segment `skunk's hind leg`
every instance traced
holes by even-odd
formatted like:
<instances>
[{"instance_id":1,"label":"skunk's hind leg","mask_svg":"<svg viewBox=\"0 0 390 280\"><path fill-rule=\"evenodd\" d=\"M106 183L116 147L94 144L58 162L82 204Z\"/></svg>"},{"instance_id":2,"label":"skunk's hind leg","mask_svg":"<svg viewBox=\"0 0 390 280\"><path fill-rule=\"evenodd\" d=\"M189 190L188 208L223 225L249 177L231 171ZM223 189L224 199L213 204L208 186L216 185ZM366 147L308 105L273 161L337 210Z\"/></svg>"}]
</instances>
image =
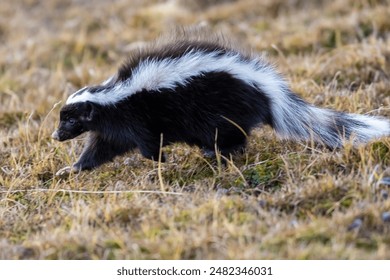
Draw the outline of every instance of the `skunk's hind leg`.
<instances>
[{"instance_id":1,"label":"skunk's hind leg","mask_svg":"<svg viewBox=\"0 0 390 280\"><path fill-rule=\"evenodd\" d=\"M246 143L247 141L246 136L242 133L225 133L220 135L217 139L217 146L215 148L215 143L211 144L211 143L202 146L203 154L207 157L216 157L216 148L220 152L222 156L228 158L232 155L237 154L241 154L245 152Z\"/></svg>"},{"instance_id":2,"label":"skunk's hind leg","mask_svg":"<svg viewBox=\"0 0 390 280\"><path fill-rule=\"evenodd\" d=\"M226 131L227 132L221 131L221 132L217 139L217 143L218 147L220 150L222 155L227 157L231 154L243 153L244 152L247 140L247 134L245 134L241 131L237 129L234 129L234 131L230 130Z\"/></svg>"},{"instance_id":3,"label":"skunk's hind leg","mask_svg":"<svg viewBox=\"0 0 390 280\"><path fill-rule=\"evenodd\" d=\"M164 153L163 154L161 150L161 159L160 156L160 146L158 142L156 141L144 141L144 142L138 145L140 151L142 155L146 158L150 159L154 161L159 161L164 162L166 161L166 157Z\"/></svg>"}]
</instances>

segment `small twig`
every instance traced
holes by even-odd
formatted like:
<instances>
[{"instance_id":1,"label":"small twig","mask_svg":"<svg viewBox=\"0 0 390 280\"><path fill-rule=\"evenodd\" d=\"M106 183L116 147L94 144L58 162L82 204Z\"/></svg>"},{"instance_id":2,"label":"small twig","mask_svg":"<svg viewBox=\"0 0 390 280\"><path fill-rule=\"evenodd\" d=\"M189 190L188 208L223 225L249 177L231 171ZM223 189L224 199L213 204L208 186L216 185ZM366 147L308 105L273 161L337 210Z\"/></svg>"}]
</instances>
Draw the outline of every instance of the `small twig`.
<instances>
[{"instance_id":1,"label":"small twig","mask_svg":"<svg viewBox=\"0 0 390 280\"><path fill-rule=\"evenodd\" d=\"M242 127L232 120L222 115L219 115L223 118L229 122L237 128L243 133L246 138L248 137L248 135L244 130Z\"/></svg>"},{"instance_id":2,"label":"small twig","mask_svg":"<svg viewBox=\"0 0 390 280\"><path fill-rule=\"evenodd\" d=\"M58 101L60 102L55 103L51 109L46 115L42 122L41 123L40 127L39 128L38 135L38 139L41 139L41 137L43 126L47 120L49 116L57 106L61 104L62 101Z\"/></svg>"},{"instance_id":3,"label":"small twig","mask_svg":"<svg viewBox=\"0 0 390 280\"><path fill-rule=\"evenodd\" d=\"M15 200L6 198L6 199L0 201L8 201L14 203L14 204L19 206L25 209L27 209L27 207L21 203Z\"/></svg>"},{"instance_id":4,"label":"small twig","mask_svg":"<svg viewBox=\"0 0 390 280\"><path fill-rule=\"evenodd\" d=\"M135 193L156 194L162 194L181 195L185 195L182 193L172 192L156 191L138 190L118 191L89 191L77 190L57 189L44 189L38 188L40 189L33 189L15 190L11 190L5 191L1 190L0 193L8 193L29 192L60 192L71 193L92 194L112 194L131 193Z\"/></svg>"},{"instance_id":5,"label":"small twig","mask_svg":"<svg viewBox=\"0 0 390 280\"><path fill-rule=\"evenodd\" d=\"M161 132L160 139L159 155L158 158L158 177L160 185L161 190L162 192L165 188L164 187L164 183L162 174L161 165L162 156L163 140L163 135Z\"/></svg>"}]
</instances>

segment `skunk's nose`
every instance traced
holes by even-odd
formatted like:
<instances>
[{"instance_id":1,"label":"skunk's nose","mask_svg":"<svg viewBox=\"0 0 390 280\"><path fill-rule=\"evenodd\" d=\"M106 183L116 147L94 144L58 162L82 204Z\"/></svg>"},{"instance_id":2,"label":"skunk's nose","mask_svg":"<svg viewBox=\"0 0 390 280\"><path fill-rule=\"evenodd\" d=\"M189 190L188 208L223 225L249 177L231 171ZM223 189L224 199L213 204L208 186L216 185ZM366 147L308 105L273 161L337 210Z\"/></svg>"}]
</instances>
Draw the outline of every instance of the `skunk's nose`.
<instances>
[{"instance_id":1,"label":"skunk's nose","mask_svg":"<svg viewBox=\"0 0 390 280\"><path fill-rule=\"evenodd\" d=\"M52 138L53 139L59 141L60 138L59 137L58 131L57 130L53 132L51 136Z\"/></svg>"}]
</instances>

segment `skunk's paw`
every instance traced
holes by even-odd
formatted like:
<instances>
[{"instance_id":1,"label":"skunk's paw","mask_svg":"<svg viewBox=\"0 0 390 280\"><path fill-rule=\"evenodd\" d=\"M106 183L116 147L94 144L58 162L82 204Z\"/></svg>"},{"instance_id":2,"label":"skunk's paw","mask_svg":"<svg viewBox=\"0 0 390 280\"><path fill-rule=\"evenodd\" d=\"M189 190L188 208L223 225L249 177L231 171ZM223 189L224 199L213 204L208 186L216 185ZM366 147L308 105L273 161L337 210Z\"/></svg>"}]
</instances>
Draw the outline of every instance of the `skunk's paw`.
<instances>
[{"instance_id":1,"label":"skunk's paw","mask_svg":"<svg viewBox=\"0 0 390 280\"><path fill-rule=\"evenodd\" d=\"M57 171L55 175L58 177L63 177L68 175L72 173L75 173L80 171L81 170L74 166L67 166Z\"/></svg>"}]
</instances>

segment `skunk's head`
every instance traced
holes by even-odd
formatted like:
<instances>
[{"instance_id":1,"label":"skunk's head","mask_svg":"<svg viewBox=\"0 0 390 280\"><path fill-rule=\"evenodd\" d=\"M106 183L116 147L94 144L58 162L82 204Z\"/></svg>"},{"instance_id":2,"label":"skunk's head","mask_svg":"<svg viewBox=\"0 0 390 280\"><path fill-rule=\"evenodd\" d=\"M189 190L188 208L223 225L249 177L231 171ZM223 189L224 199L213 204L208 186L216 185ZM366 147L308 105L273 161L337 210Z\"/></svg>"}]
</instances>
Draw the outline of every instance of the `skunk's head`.
<instances>
[{"instance_id":1,"label":"skunk's head","mask_svg":"<svg viewBox=\"0 0 390 280\"><path fill-rule=\"evenodd\" d=\"M74 138L83 133L90 130L91 124L93 120L95 115L95 111L94 104L88 101L86 102L80 102L76 103L68 104L63 107L60 112L60 122L57 130L53 131L52 138L59 141L63 141Z\"/></svg>"}]
</instances>

